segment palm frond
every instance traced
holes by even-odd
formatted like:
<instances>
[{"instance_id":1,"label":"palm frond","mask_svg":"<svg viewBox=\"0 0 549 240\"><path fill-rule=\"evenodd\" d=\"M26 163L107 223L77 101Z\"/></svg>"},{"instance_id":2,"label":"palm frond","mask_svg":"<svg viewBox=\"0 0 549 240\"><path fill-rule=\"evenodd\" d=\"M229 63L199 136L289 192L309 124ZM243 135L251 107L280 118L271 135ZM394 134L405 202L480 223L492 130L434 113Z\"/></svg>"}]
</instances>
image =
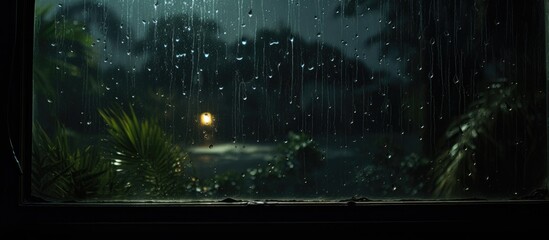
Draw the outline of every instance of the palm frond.
<instances>
[{"instance_id":1,"label":"palm frond","mask_svg":"<svg viewBox=\"0 0 549 240\"><path fill-rule=\"evenodd\" d=\"M50 200L77 200L88 199L92 197L98 197L102 192L103 187L109 181L108 177L104 174L108 168L108 164L101 159L97 151L90 147L88 147L83 150L72 150L65 130L62 126L59 126L54 138L50 138L40 125L36 124L33 129L32 166L32 174L31 178L32 194Z\"/></svg>"},{"instance_id":2,"label":"palm frond","mask_svg":"<svg viewBox=\"0 0 549 240\"><path fill-rule=\"evenodd\" d=\"M178 146L172 143L172 138L164 132L156 122L149 120L139 121L133 109L128 113L120 109L115 110L111 109L98 111L108 127L109 141L111 145L107 151L107 156L118 169L116 170L122 178L127 180L126 184L130 192L134 196L147 197L167 197L181 192L184 188L184 179L181 177L182 173L182 163L188 159L188 155Z\"/></svg>"},{"instance_id":3,"label":"palm frond","mask_svg":"<svg viewBox=\"0 0 549 240\"><path fill-rule=\"evenodd\" d=\"M82 78L85 74L82 69L88 68L92 69L96 67L96 53L92 47L93 41L92 35L86 30L76 20L66 24L57 24L55 19L47 19L46 16L53 10L50 5L45 7L37 7L35 11L36 16L34 56L33 80L35 92L50 98L55 95L54 84L58 79L61 74L72 77ZM85 83L90 84L89 89L97 91L100 89L94 81L88 81ZM68 46L61 51L55 48L58 45Z\"/></svg>"},{"instance_id":4,"label":"palm frond","mask_svg":"<svg viewBox=\"0 0 549 240\"><path fill-rule=\"evenodd\" d=\"M518 99L517 88L515 84L501 87L493 87L480 94L480 98L470 106L468 112L462 115L455 121L450 126L446 132L446 140L451 144L440 153L435 162L435 195L443 197L456 196L460 196L469 191L474 192L473 187L478 186L482 176L478 174L479 168L476 161L476 155L482 150L490 149L490 154L486 154L482 156L482 161L485 162L493 161L497 163L498 159L489 159L499 154L504 154L505 146L500 140L494 137L494 133L497 119L503 118L510 114L525 111L522 102Z\"/></svg>"}]
</instances>

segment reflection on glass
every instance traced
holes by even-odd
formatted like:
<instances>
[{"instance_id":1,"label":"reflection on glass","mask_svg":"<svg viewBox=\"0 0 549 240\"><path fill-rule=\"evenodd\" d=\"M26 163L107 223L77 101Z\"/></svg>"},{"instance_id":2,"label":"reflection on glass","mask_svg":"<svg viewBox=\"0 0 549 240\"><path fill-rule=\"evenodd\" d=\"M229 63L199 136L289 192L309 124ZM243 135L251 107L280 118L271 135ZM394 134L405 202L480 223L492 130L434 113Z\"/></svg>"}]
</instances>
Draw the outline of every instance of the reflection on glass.
<instances>
[{"instance_id":1,"label":"reflection on glass","mask_svg":"<svg viewBox=\"0 0 549 240\"><path fill-rule=\"evenodd\" d=\"M466 0L458 4L435 1L406 0L401 5L389 0L302 1L298 0L170 1L125 1L69 0L63 1L39 0L35 9L32 188L33 196L49 201L189 200L256 199L298 200L385 199L492 199L543 198L536 189L547 188L546 133L546 96L544 44L542 0L528 2Z\"/></svg>"}]
</instances>

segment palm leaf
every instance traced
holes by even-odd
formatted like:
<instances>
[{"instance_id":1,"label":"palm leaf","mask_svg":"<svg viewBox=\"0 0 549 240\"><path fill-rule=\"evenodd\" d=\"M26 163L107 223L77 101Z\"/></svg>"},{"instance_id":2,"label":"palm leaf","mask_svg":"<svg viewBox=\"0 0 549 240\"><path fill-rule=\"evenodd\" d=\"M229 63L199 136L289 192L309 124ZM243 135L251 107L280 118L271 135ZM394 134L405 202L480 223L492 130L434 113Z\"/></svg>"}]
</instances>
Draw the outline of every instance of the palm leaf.
<instances>
[{"instance_id":1,"label":"palm leaf","mask_svg":"<svg viewBox=\"0 0 549 240\"><path fill-rule=\"evenodd\" d=\"M31 182L33 195L50 200L81 200L99 196L104 193L103 189L110 179L105 174L109 166L106 162L102 160L98 153L94 148L88 147L83 150L72 150L69 144L68 138L65 129L61 126L59 126L54 138L50 138L40 125L36 124L33 129L32 170Z\"/></svg>"},{"instance_id":2,"label":"palm leaf","mask_svg":"<svg viewBox=\"0 0 549 240\"><path fill-rule=\"evenodd\" d=\"M148 120L140 121L132 108L129 113L119 110L108 109L99 111L100 115L108 126L109 139L110 145L107 151L107 155L118 168L117 171L123 178L128 180L127 184L131 194L135 196L146 197L164 197L171 196L183 190L183 184L181 176L181 169L176 168L189 157L182 151L180 147L172 143L172 138L165 133L156 122Z\"/></svg>"},{"instance_id":3,"label":"palm leaf","mask_svg":"<svg viewBox=\"0 0 549 240\"><path fill-rule=\"evenodd\" d=\"M75 21L65 24L57 24L55 19L47 19L46 16L52 9L51 5L44 7L37 7L35 11L36 18L35 27L35 37L33 73L33 80L35 92L49 98L55 97L55 82L59 80L60 72L65 76L83 78L84 74L81 69L95 69L97 61L95 59L96 54L92 48L93 40L92 36ZM86 84L90 84L89 89L96 92L100 90L99 84L94 81L86 81ZM61 44L65 46L63 53L58 51L54 46ZM91 76L86 76L91 79Z\"/></svg>"},{"instance_id":4,"label":"palm leaf","mask_svg":"<svg viewBox=\"0 0 549 240\"><path fill-rule=\"evenodd\" d=\"M499 139L495 139L494 134L496 130L496 120L507 118L516 112L520 115L526 116L526 110L523 104L519 99L516 85L510 85L502 87L493 87L480 94L480 98L470 106L468 112L462 115L455 121L450 126L446 132L446 142L452 143L440 153L435 162L434 172L436 181L435 186L435 194L442 197L457 196L462 196L469 191L473 193L479 189L472 189L481 185L483 175L478 173L480 170L476 160L476 155L483 151L490 149L489 154L482 154L482 163L486 164L489 162L502 162L495 156L500 156L505 154L505 145Z\"/></svg>"}]
</instances>

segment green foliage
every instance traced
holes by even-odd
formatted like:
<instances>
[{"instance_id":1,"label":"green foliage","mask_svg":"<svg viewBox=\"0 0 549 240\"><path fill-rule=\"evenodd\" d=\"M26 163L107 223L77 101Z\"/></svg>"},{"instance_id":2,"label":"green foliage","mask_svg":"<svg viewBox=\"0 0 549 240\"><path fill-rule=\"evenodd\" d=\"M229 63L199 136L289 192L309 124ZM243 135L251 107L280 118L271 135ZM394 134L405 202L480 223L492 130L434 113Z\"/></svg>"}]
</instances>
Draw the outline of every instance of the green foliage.
<instances>
[{"instance_id":1,"label":"green foliage","mask_svg":"<svg viewBox=\"0 0 549 240\"><path fill-rule=\"evenodd\" d=\"M464 114L449 127L446 133L446 137L453 145L442 152L436 160L436 166L435 170L436 180L436 185L435 194L441 196L449 196L469 190L467 184L477 181L477 169L474 157L479 144L484 140L490 141L494 151L502 151L501 146L497 145L497 140L490 135L493 131L494 119L497 115L508 113L510 109L521 109L521 105L510 99L513 95L514 88L493 88L485 92L480 99L473 103L468 113ZM466 179L470 181L465 183Z\"/></svg>"},{"instance_id":2,"label":"green foliage","mask_svg":"<svg viewBox=\"0 0 549 240\"><path fill-rule=\"evenodd\" d=\"M241 173L234 172L226 172L226 173L214 175L211 179L207 179L204 183L198 183L196 187L194 187L195 192L201 193L201 196L218 198L237 197L241 197L246 190L246 186L250 183L245 181L248 179L243 178Z\"/></svg>"},{"instance_id":3,"label":"green foliage","mask_svg":"<svg viewBox=\"0 0 549 240\"><path fill-rule=\"evenodd\" d=\"M271 197L279 199L287 198L295 198L301 196L305 196L309 197L314 193L315 189L311 187L315 182L316 176L324 165L324 160L323 155L316 143L305 134L297 134L290 132L286 141L278 146L277 153L275 158L264 163L260 164L256 167L247 169L246 172L240 173L230 171L222 174L217 174L210 179L202 181L198 181L192 187L188 188L198 193L201 197L224 198L231 197L229 198L253 197L257 196L266 197Z\"/></svg>"},{"instance_id":4,"label":"green foliage","mask_svg":"<svg viewBox=\"0 0 549 240\"><path fill-rule=\"evenodd\" d=\"M323 157L322 153L318 150L318 146L310 137L305 134L296 134L291 131L288 135L288 140L286 143L279 145L279 150L285 157L284 161L289 161L296 166L294 169L299 172L309 172L317 169L321 167L324 163Z\"/></svg>"},{"instance_id":5,"label":"green foliage","mask_svg":"<svg viewBox=\"0 0 549 240\"><path fill-rule=\"evenodd\" d=\"M89 77L83 69L94 69L96 66L95 54L92 47L93 41L92 35L88 33L82 25L75 21L67 21L64 18L60 24L57 19L49 19L45 17L53 10L51 6L39 7L35 10L36 19L35 26L35 35L33 79L34 87L35 92L48 98L51 98L56 95L55 86L56 82L66 77L58 77L64 75L68 77L82 78ZM60 52L56 47L60 45L69 46L70 51ZM87 89L98 89L97 84L93 85L94 81L85 81L90 84Z\"/></svg>"},{"instance_id":6,"label":"green foliage","mask_svg":"<svg viewBox=\"0 0 549 240\"><path fill-rule=\"evenodd\" d=\"M370 146L365 146L364 153L371 156L370 160L361 165L357 165L357 170L354 174L357 189L355 192L363 193L369 198L411 198L420 199L425 197L430 194L432 178L430 171L433 162L428 158L416 153L412 153L403 146L402 142L389 137L378 137L376 141Z\"/></svg>"},{"instance_id":7,"label":"green foliage","mask_svg":"<svg viewBox=\"0 0 549 240\"><path fill-rule=\"evenodd\" d=\"M109 141L109 145L106 151L107 156L117 168L116 170L120 177L126 184L129 196L142 197L172 197L183 192L185 180L183 173L184 162L188 159L188 155L178 146L172 143L172 137L166 134L155 121L149 120L139 121L132 108L129 113L119 110L107 109L98 111L108 127Z\"/></svg>"},{"instance_id":8,"label":"green foliage","mask_svg":"<svg viewBox=\"0 0 549 240\"><path fill-rule=\"evenodd\" d=\"M251 177L252 181L252 189L254 193L259 194L271 195L280 197L280 194L287 194L287 196L294 196L299 195L310 196L311 187L306 187L315 183L315 175L324 165L325 161L322 153L316 143L310 137L305 134L297 134L290 132L286 142L278 146L278 157L261 167L247 170L247 175Z\"/></svg>"},{"instance_id":9,"label":"green foliage","mask_svg":"<svg viewBox=\"0 0 549 240\"><path fill-rule=\"evenodd\" d=\"M425 197L429 181L429 160L416 154L411 154L402 158L396 157L392 157L393 161L379 161L365 166L356 173L356 182L359 183L360 192L366 192L376 195L372 197L409 197L420 198Z\"/></svg>"},{"instance_id":10,"label":"green foliage","mask_svg":"<svg viewBox=\"0 0 549 240\"><path fill-rule=\"evenodd\" d=\"M502 86L495 84L480 94L480 98L471 105L468 111L451 124L445 135L448 145L436 159L434 171L436 183L435 194L442 197L457 196L464 196L468 192L472 194L490 194L490 192L515 191L512 186L522 179L529 178L520 174L520 169L534 176L539 171L535 164L528 165L529 160L523 157L513 158L509 152L517 148L521 151L518 144L525 141L534 141L529 143L523 143L530 145L524 157L537 156L536 152L540 146L536 146L535 141L536 131L534 122L537 114L533 113L536 99L543 101L544 97L533 94L527 97L520 95L517 85L513 84ZM519 124L526 129L523 133L518 135L512 131L505 131L498 134L498 129L516 128ZM538 162L534 159L533 163Z\"/></svg>"},{"instance_id":11,"label":"green foliage","mask_svg":"<svg viewBox=\"0 0 549 240\"><path fill-rule=\"evenodd\" d=\"M99 112L108 126L109 137L103 151L98 150L102 148L89 146L82 149L74 149L69 142L67 130L61 126L57 127L58 131L54 138L50 138L46 132L38 125L34 127L33 132L32 191L33 195L47 200L89 200L94 198L111 199L119 197L125 198L132 197L173 197L184 192L186 181L182 173L187 154L171 142L171 137L167 136L159 126L153 121L139 121L132 109L129 114L121 110L104 110Z\"/></svg>"},{"instance_id":12,"label":"green foliage","mask_svg":"<svg viewBox=\"0 0 549 240\"><path fill-rule=\"evenodd\" d=\"M50 138L42 128L38 124L34 126L33 134L32 161L32 171L31 182L33 195L50 200L80 200L98 197L105 193L107 185L110 179L107 173L108 167L108 163L100 157L97 151L91 147L73 150L69 144L66 130L60 125L54 138Z\"/></svg>"}]
</instances>

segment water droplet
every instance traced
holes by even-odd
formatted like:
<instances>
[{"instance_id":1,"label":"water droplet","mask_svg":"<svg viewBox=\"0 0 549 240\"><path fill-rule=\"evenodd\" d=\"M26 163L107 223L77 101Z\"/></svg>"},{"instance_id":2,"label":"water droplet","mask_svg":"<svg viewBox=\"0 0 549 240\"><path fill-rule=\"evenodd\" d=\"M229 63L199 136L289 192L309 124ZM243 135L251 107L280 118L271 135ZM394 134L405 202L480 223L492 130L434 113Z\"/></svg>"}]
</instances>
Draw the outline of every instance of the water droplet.
<instances>
[{"instance_id":1,"label":"water droplet","mask_svg":"<svg viewBox=\"0 0 549 240\"><path fill-rule=\"evenodd\" d=\"M241 41L242 45L247 45L247 40L243 40Z\"/></svg>"},{"instance_id":2,"label":"water droplet","mask_svg":"<svg viewBox=\"0 0 549 240\"><path fill-rule=\"evenodd\" d=\"M323 35L320 33L321 32L317 33L317 37L319 38Z\"/></svg>"},{"instance_id":3,"label":"water droplet","mask_svg":"<svg viewBox=\"0 0 549 240\"><path fill-rule=\"evenodd\" d=\"M204 57L207 58L209 57L209 53L204 53Z\"/></svg>"},{"instance_id":4,"label":"water droplet","mask_svg":"<svg viewBox=\"0 0 549 240\"><path fill-rule=\"evenodd\" d=\"M89 121L85 123L88 125L88 126L92 124L92 123L93 122Z\"/></svg>"},{"instance_id":5,"label":"water droplet","mask_svg":"<svg viewBox=\"0 0 549 240\"><path fill-rule=\"evenodd\" d=\"M243 60L243 57L236 57L236 60L240 61Z\"/></svg>"},{"instance_id":6,"label":"water droplet","mask_svg":"<svg viewBox=\"0 0 549 240\"><path fill-rule=\"evenodd\" d=\"M50 99L47 99L47 102L51 104L52 103L54 102Z\"/></svg>"},{"instance_id":7,"label":"water droplet","mask_svg":"<svg viewBox=\"0 0 549 240\"><path fill-rule=\"evenodd\" d=\"M253 12L251 8L248 13L248 16L251 17L253 16Z\"/></svg>"},{"instance_id":8,"label":"water droplet","mask_svg":"<svg viewBox=\"0 0 549 240\"><path fill-rule=\"evenodd\" d=\"M219 86L219 90L223 90L225 88L221 86L220 88Z\"/></svg>"},{"instance_id":9,"label":"water droplet","mask_svg":"<svg viewBox=\"0 0 549 240\"><path fill-rule=\"evenodd\" d=\"M243 99L245 102L247 100L247 96L243 96L242 100Z\"/></svg>"},{"instance_id":10,"label":"water droplet","mask_svg":"<svg viewBox=\"0 0 549 240\"><path fill-rule=\"evenodd\" d=\"M270 46L277 45L280 43L278 41L274 41L269 43Z\"/></svg>"},{"instance_id":11,"label":"water droplet","mask_svg":"<svg viewBox=\"0 0 549 240\"><path fill-rule=\"evenodd\" d=\"M211 144L209 145L209 149L212 149L214 146L215 145Z\"/></svg>"}]
</instances>

